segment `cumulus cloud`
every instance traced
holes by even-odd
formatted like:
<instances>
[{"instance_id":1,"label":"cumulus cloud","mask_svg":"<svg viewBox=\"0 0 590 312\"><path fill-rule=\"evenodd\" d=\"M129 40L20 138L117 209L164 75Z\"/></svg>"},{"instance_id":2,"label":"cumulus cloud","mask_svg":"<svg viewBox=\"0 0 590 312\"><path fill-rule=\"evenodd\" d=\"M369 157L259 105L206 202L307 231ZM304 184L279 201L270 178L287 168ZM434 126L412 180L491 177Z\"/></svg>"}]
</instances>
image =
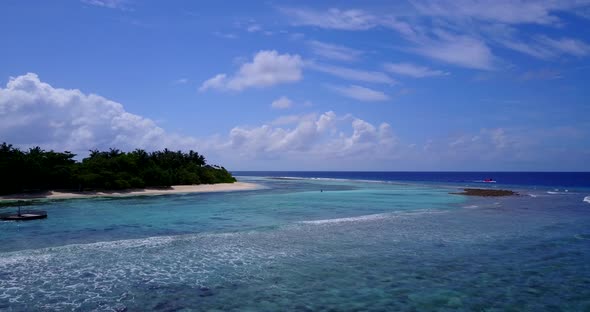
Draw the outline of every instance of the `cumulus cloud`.
<instances>
[{"instance_id":1,"label":"cumulus cloud","mask_svg":"<svg viewBox=\"0 0 590 312\"><path fill-rule=\"evenodd\" d=\"M44 148L60 150L68 150L84 154L89 149L105 149L113 147L124 149L142 148L147 149L171 148L196 149L198 145L196 139L167 133L152 120L127 112L122 105L95 94L85 94L79 90L55 88L39 79L33 72L10 79L5 88L0 88L0 138L19 146L29 146L38 145Z\"/></svg>"},{"instance_id":2,"label":"cumulus cloud","mask_svg":"<svg viewBox=\"0 0 590 312\"><path fill-rule=\"evenodd\" d=\"M330 88L344 96L352 98L357 100L364 101L385 101L390 98L385 93L364 87L356 85L351 85L347 87L335 86L331 86Z\"/></svg>"},{"instance_id":3,"label":"cumulus cloud","mask_svg":"<svg viewBox=\"0 0 590 312\"><path fill-rule=\"evenodd\" d=\"M450 73L439 70L434 70L424 66L421 66L409 63L388 63L383 66L387 71L398 74L412 77L417 78L431 77L448 75Z\"/></svg>"},{"instance_id":4,"label":"cumulus cloud","mask_svg":"<svg viewBox=\"0 0 590 312\"><path fill-rule=\"evenodd\" d=\"M240 91L248 88L255 87L261 88L283 83L290 83L298 81L303 78L302 72L303 62L300 56L296 54L280 54L274 50L262 50L257 53L251 62L243 64L237 72L229 77L227 74L218 74L204 82L198 90L205 91L210 89L229 90Z\"/></svg>"},{"instance_id":5,"label":"cumulus cloud","mask_svg":"<svg viewBox=\"0 0 590 312\"><path fill-rule=\"evenodd\" d=\"M290 116L288 122L272 123L254 127L235 127L230 132L228 141L223 144L225 149L229 149L243 157L251 157L271 158L279 156L291 159L299 159L299 157L317 157L321 159L331 159L343 157L387 157L393 150L397 142L390 126L386 123L376 126L366 121L349 115L339 116L331 110L318 116L314 114L297 116Z\"/></svg>"},{"instance_id":6,"label":"cumulus cloud","mask_svg":"<svg viewBox=\"0 0 590 312\"><path fill-rule=\"evenodd\" d=\"M127 150L138 148L150 150L167 148L188 150L193 149L203 153L216 162L222 160L224 165L243 167L243 156L262 162L269 157L284 159L287 163L315 157L320 167L326 159L344 157L370 159L377 157L386 158L393 150L396 140L388 124L375 125L350 115L338 115L331 111L319 115L314 114L283 116L272 122L254 127L237 126L225 133L199 139L167 132L152 120L126 111L123 105L95 94L88 94L76 89L57 88L40 80L36 74L30 73L9 80L5 88L0 88L0 138L21 147L25 148L38 145L45 149L68 150L84 155L91 149L107 149L112 147Z\"/></svg>"},{"instance_id":7,"label":"cumulus cloud","mask_svg":"<svg viewBox=\"0 0 590 312\"><path fill-rule=\"evenodd\" d=\"M362 170L408 169L453 170L465 163L470 165L469 170L482 170L486 164L495 165L509 163L524 165L537 161L547 162L562 157L571 157L578 165L557 167L562 169L581 168L586 164L578 157L587 144L578 144L584 139L588 125L563 127L554 129L528 129L485 128L475 133L440 138L428 140L421 149L419 144L401 144L388 123L373 123L349 114L339 115L332 111L308 114L283 116L267 123L250 126L237 126L224 133L198 139L167 132L150 119L127 112L121 104L94 94L88 94L76 89L65 89L54 87L40 80L36 74L30 73L9 80L5 87L0 87L0 138L21 147L40 146L45 149L68 150L84 155L89 149L107 149L112 147L128 150L143 148L149 150L166 148L187 150L193 149L205 154L216 163L220 162L229 168L242 169L347 169ZM573 151L571 146L584 146Z\"/></svg>"},{"instance_id":8,"label":"cumulus cloud","mask_svg":"<svg viewBox=\"0 0 590 312\"><path fill-rule=\"evenodd\" d=\"M217 75L209 79L202 83L201 88L200 86L199 91L205 91L209 89L221 89L226 88L227 82L227 75L225 74L217 74Z\"/></svg>"},{"instance_id":9,"label":"cumulus cloud","mask_svg":"<svg viewBox=\"0 0 590 312\"><path fill-rule=\"evenodd\" d=\"M293 103L290 99L285 96L283 96L275 100L271 103L271 107L278 109L285 109L290 108L293 104Z\"/></svg>"}]
</instances>

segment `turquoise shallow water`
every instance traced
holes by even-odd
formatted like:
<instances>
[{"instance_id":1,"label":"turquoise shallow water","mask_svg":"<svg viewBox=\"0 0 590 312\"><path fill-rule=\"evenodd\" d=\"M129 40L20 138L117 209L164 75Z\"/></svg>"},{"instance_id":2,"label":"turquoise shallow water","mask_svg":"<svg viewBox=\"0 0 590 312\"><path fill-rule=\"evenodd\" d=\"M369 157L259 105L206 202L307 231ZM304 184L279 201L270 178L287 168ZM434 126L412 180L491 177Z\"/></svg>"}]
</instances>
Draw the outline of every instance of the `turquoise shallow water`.
<instances>
[{"instance_id":1,"label":"turquoise shallow water","mask_svg":"<svg viewBox=\"0 0 590 312\"><path fill-rule=\"evenodd\" d=\"M47 210L50 217L46 220L23 223L0 222L0 311L42 310L185 311L194 310L274 311L281 310L322 311L398 310L413 311L435 310L534 311L552 310L584 311L590 308L590 205L581 201L588 193L549 194L545 192L521 190L534 196L493 199L470 199L448 194L451 190L445 187L346 181L247 178L265 185L267 189L243 192L109 199L75 200L49 202L36 208Z\"/></svg>"}]
</instances>

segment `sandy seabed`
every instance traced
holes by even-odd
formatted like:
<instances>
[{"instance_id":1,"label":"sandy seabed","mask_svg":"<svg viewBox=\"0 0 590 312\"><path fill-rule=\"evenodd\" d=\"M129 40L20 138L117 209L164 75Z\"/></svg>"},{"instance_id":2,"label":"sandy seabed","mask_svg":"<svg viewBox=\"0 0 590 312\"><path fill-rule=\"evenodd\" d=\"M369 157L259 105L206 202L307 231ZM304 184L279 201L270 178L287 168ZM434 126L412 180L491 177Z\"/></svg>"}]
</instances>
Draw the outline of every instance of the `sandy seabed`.
<instances>
[{"instance_id":1,"label":"sandy seabed","mask_svg":"<svg viewBox=\"0 0 590 312\"><path fill-rule=\"evenodd\" d=\"M135 189L123 191L103 192L67 192L49 191L44 193L34 194L20 194L0 196L0 200L6 200L10 201L14 200L33 199L61 199L80 198L103 197L115 197L138 196L164 195L171 194L197 193L212 192L218 192L241 191L254 190L262 188L259 184L242 182L237 182L233 183L208 184L194 185L184 185L172 186L169 188L157 188Z\"/></svg>"}]
</instances>

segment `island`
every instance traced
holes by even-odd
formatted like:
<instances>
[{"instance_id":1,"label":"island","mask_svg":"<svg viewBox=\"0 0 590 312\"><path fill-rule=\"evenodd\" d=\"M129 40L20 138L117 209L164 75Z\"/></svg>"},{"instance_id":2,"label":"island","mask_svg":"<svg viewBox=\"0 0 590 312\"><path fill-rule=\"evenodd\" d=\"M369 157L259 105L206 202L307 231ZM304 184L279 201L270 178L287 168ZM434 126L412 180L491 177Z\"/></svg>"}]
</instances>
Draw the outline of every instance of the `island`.
<instances>
[{"instance_id":1,"label":"island","mask_svg":"<svg viewBox=\"0 0 590 312\"><path fill-rule=\"evenodd\" d=\"M98 196L161 195L159 194L244 190L257 188L255 184L238 182L224 167L207 164L204 156L192 150L187 153L180 151L165 150L149 152L139 149L129 152L113 149L107 151L91 150L88 156L80 160L76 160L76 155L68 151L58 152L52 150L46 151L37 146L24 151L4 142L0 147L0 199L45 198L66 198Z\"/></svg>"}]
</instances>

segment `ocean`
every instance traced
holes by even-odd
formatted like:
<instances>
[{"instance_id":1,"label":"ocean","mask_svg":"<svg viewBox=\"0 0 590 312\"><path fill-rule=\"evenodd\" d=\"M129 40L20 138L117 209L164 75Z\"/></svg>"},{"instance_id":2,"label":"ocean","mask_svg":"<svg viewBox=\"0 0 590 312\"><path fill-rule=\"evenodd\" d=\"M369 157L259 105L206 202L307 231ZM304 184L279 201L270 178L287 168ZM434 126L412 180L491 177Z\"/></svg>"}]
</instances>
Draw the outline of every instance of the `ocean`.
<instances>
[{"instance_id":1,"label":"ocean","mask_svg":"<svg viewBox=\"0 0 590 312\"><path fill-rule=\"evenodd\" d=\"M505 311L590 311L590 173L424 172L234 172L240 181L260 183L264 189L238 192L48 201L31 208L48 211L49 219L26 222L0 222L0 311L96 311ZM474 186L516 190L520 196L494 198L474 198L451 194L462 188ZM496 183L483 183L490 178Z\"/></svg>"},{"instance_id":2,"label":"ocean","mask_svg":"<svg viewBox=\"0 0 590 312\"><path fill-rule=\"evenodd\" d=\"M525 186L531 188L544 188L549 187L554 188L565 187L590 188L590 172L398 172L382 172L340 171L238 171L233 174L244 176L285 177L315 178L332 179L341 179L375 181L392 182L414 182L444 184L480 186L483 181L487 179L492 179L497 185L510 186Z\"/></svg>"}]
</instances>

